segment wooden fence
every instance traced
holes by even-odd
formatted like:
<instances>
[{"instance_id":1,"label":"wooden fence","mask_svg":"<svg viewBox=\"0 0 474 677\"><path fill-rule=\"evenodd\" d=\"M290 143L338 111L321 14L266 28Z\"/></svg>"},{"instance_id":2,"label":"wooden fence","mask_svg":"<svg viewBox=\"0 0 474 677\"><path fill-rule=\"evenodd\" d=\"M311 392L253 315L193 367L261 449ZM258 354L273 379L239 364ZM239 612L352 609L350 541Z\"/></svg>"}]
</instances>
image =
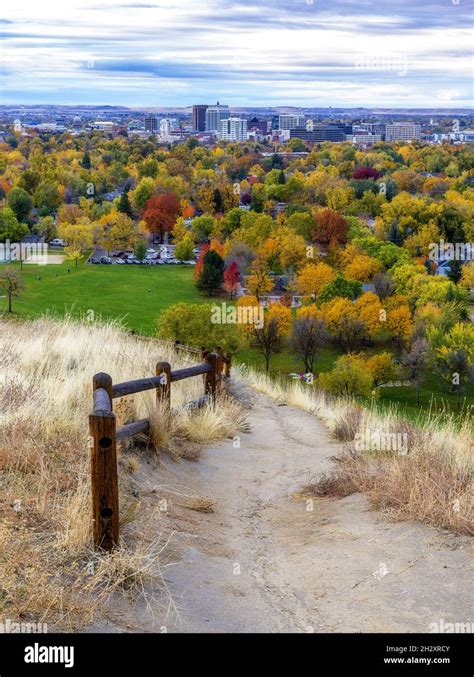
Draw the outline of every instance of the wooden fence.
<instances>
[{"instance_id":1,"label":"wooden fence","mask_svg":"<svg viewBox=\"0 0 474 677\"><path fill-rule=\"evenodd\" d=\"M119 538L119 507L116 445L139 434L149 433L150 427L149 418L132 422L117 428L115 415L113 411L113 400L122 397L149 390L156 390L157 404L171 411L171 384L189 378L202 375L204 382L204 396L193 402L188 403L186 407L199 407L208 402L214 403L223 378L230 376L231 356L225 355L219 346L213 352L187 347L176 341L175 346L176 351L184 350L201 354L201 364L172 371L169 362L159 362L156 366L156 376L113 384L111 376L105 373L97 373L93 379L93 409L89 419L89 425L91 445L91 482L93 533L94 547L110 551L117 545Z\"/></svg>"}]
</instances>

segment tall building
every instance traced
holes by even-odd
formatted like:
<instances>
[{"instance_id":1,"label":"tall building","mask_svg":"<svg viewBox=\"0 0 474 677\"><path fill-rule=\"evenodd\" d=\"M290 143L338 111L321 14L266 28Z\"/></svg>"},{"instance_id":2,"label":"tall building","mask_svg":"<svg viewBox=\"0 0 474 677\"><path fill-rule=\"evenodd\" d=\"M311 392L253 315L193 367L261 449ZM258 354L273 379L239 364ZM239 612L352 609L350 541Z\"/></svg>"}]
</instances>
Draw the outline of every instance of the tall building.
<instances>
[{"instance_id":1,"label":"tall building","mask_svg":"<svg viewBox=\"0 0 474 677\"><path fill-rule=\"evenodd\" d=\"M212 132L220 132L220 125L221 121L230 118L230 111L228 105L220 105L218 101L217 104L212 106L208 106L206 111L205 126L205 131Z\"/></svg>"},{"instance_id":2,"label":"tall building","mask_svg":"<svg viewBox=\"0 0 474 677\"><path fill-rule=\"evenodd\" d=\"M145 131L156 133L158 132L159 126L158 118L154 116L145 116Z\"/></svg>"},{"instance_id":3,"label":"tall building","mask_svg":"<svg viewBox=\"0 0 474 677\"><path fill-rule=\"evenodd\" d=\"M386 125L385 138L386 142L397 141L409 141L421 139L421 125L410 123L395 123Z\"/></svg>"},{"instance_id":4,"label":"tall building","mask_svg":"<svg viewBox=\"0 0 474 677\"><path fill-rule=\"evenodd\" d=\"M247 119L239 118L229 117L231 118L224 119L220 121L219 139L227 141L243 141L247 140Z\"/></svg>"},{"instance_id":5,"label":"tall building","mask_svg":"<svg viewBox=\"0 0 474 677\"><path fill-rule=\"evenodd\" d=\"M289 130L294 129L300 127L304 127L305 123L305 116L300 114L283 114L279 115L278 122L278 128L281 130Z\"/></svg>"},{"instance_id":6,"label":"tall building","mask_svg":"<svg viewBox=\"0 0 474 677\"><path fill-rule=\"evenodd\" d=\"M193 105L192 116L192 127L193 131L202 132L206 130L206 112L209 106L205 105Z\"/></svg>"}]
</instances>

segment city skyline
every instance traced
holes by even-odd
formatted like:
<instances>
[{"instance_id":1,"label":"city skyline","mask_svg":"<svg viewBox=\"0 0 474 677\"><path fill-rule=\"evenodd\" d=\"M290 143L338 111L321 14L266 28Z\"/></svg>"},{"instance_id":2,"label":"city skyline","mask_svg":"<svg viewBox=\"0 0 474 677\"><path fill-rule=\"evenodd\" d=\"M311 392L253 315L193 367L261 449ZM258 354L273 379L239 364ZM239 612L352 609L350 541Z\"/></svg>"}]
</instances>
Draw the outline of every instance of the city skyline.
<instances>
[{"instance_id":1,"label":"city skyline","mask_svg":"<svg viewBox=\"0 0 474 677\"><path fill-rule=\"evenodd\" d=\"M372 0L350 3L345 0L335 0L330 6L311 0L235 2L208 0L199 4L185 0L179 3L163 0L156 2L124 2L108 0L75 0L65 8L48 1L37 6L30 0L18 6L8 0L0 16L0 31L3 41L0 74L1 105L27 104L112 105L162 107L187 107L195 103L212 103L217 97L232 107L256 106L333 107L447 108L472 106L472 9L462 0L439 0L414 4L405 0L381 4Z\"/></svg>"}]
</instances>

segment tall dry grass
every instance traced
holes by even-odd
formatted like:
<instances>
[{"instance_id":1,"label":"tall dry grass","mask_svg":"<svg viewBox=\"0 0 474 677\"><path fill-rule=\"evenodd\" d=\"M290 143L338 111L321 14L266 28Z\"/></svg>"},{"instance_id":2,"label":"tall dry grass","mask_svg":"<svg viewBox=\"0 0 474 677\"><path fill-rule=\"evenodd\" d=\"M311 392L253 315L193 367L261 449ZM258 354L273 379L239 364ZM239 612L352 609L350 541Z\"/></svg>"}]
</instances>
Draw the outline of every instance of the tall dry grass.
<instances>
[{"instance_id":1,"label":"tall dry grass","mask_svg":"<svg viewBox=\"0 0 474 677\"><path fill-rule=\"evenodd\" d=\"M163 516L158 506L142 511L131 501L127 477L138 470L143 455L164 451L176 458L196 458L199 444L231 436L244 421L237 403L228 397L220 398L215 408L210 406L197 411L181 410L179 406L203 394L203 379L199 377L172 384L172 416L157 409L153 390L116 402L118 424L149 416L152 420L152 445L145 450L130 445L119 454L119 478L121 497L122 534L120 547L114 553L99 555L92 550L89 488L88 417L91 407L91 378L100 370L109 373L116 382L153 375L157 361L169 361L175 369L195 362L175 353L170 345L142 341L129 335L114 324L90 324L66 318L62 321L43 318L23 323L0 321L0 617L47 622L51 628L74 628L91 622L105 611L118 594L149 596L165 587L159 564L170 533L161 530Z\"/></svg>"},{"instance_id":2,"label":"tall dry grass","mask_svg":"<svg viewBox=\"0 0 474 677\"><path fill-rule=\"evenodd\" d=\"M336 438L345 444L342 453L335 459L333 470L319 477L305 490L318 496L343 496L356 492L363 492L373 507L382 511L394 519L416 520L461 534L474 534L474 510L473 491L474 469L474 440L472 432L472 413L467 410L462 421L454 417L445 419L432 413L415 424L401 418L394 407L382 413L374 407L364 408L351 399L336 398L321 390L298 382L284 383L247 368L241 368L241 377L256 390L282 402L302 409L320 418ZM363 444L369 435L378 440L404 439L403 449L384 448L383 444L373 447Z\"/></svg>"}]
</instances>

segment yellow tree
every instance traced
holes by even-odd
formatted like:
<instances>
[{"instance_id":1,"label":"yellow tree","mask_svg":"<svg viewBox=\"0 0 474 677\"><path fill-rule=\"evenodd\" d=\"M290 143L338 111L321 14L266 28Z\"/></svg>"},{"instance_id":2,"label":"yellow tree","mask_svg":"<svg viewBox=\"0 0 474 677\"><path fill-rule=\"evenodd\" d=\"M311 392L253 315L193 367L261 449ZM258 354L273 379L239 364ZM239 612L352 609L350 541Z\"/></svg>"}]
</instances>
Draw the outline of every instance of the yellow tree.
<instances>
[{"instance_id":1,"label":"yellow tree","mask_svg":"<svg viewBox=\"0 0 474 677\"><path fill-rule=\"evenodd\" d=\"M358 254L353 258L351 262L346 265L344 272L346 278L353 279L363 282L367 282L372 279L375 274L381 270L381 263L376 259L364 254Z\"/></svg>"},{"instance_id":2,"label":"yellow tree","mask_svg":"<svg viewBox=\"0 0 474 677\"><path fill-rule=\"evenodd\" d=\"M269 293L273 287L273 281L268 274L269 270L267 262L263 257L257 256L252 263L251 268L251 272L246 281L246 285L249 292L256 297L259 302L262 296Z\"/></svg>"},{"instance_id":3,"label":"yellow tree","mask_svg":"<svg viewBox=\"0 0 474 677\"><path fill-rule=\"evenodd\" d=\"M297 292L302 295L315 296L320 292L324 285L332 281L335 277L335 273L332 267L323 262L317 263L309 263L302 268L297 276L295 284Z\"/></svg>"},{"instance_id":4,"label":"yellow tree","mask_svg":"<svg viewBox=\"0 0 474 677\"><path fill-rule=\"evenodd\" d=\"M410 309L408 305L401 305L387 312L387 327L393 340L400 349L409 342L413 331L413 324Z\"/></svg>"},{"instance_id":5,"label":"yellow tree","mask_svg":"<svg viewBox=\"0 0 474 677\"><path fill-rule=\"evenodd\" d=\"M359 318L364 322L368 330L370 338L375 338L382 333L387 328L386 319L387 314L378 296L371 292L366 292L357 299L354 305Z\"/></svg>"},{"instance_id":6,"label":"yellow tree","mask_svg":"<svg viewBox=\"0 0 474 677\"><path fill-rule=\"evenodd\" d=\"M72 224L62 223L58 228L58 236L69 244L64 248L69 260L74 261L77 268L78 261L83 255L85 251L92 248L93 244L93 228L91 223L80 223Z\"/></svg>"}]
</instances>

